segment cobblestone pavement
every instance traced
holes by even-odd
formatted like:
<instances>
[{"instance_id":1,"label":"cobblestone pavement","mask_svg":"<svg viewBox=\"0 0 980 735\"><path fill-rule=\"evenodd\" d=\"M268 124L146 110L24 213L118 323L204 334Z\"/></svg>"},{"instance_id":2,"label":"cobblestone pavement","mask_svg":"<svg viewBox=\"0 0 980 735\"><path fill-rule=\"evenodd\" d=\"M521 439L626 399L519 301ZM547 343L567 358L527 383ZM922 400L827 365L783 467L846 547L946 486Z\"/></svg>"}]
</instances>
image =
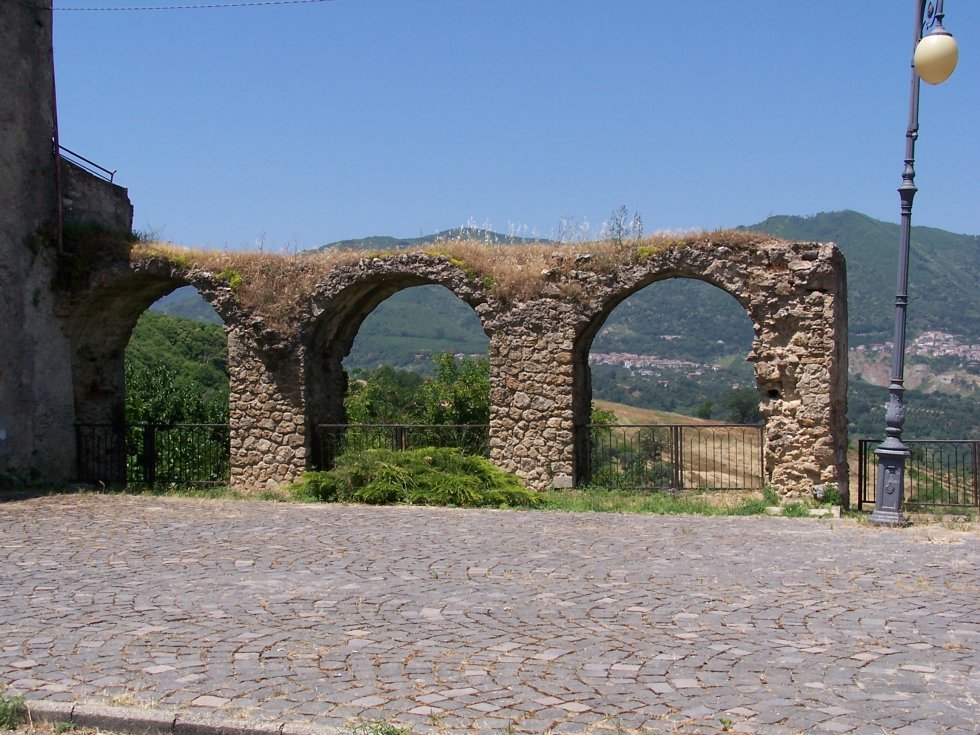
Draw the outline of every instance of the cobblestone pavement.
<instances>
[{"instance_id":1,"label":"cobblestone pavement","mask_svg":"<svg viewBox=\"0 0 980 735\"><path fill-rule=\"evenodd\" d=\"M407 724L421 732L625 732L893 733L978 732L980 686L980 537L941 529L879 530L840 520L679 517L300 505L88 495L0 502L0 684L31 699L148 707L157 710L348 728L361 718Z\"/></svg>"}]
</instances>

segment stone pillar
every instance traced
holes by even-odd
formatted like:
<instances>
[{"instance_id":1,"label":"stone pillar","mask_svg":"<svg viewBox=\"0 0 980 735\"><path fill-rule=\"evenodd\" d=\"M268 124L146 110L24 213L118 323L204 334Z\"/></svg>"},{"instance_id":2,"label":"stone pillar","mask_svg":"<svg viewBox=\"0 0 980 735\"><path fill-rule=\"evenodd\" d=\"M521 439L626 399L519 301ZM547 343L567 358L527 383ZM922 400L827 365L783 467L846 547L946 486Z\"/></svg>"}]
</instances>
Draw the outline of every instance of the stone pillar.
<instances>
[{"instance_id":1,"label":"stone pillar","mask_svg":"<svg viewBox=\"0 0 980 735\"><path fill-rule=\"evenodd\" d=\"M282 484L297 481L306 468L308 448L305 424L301 349L273 358L255 346L254 342L244 338L239 328L233 328L228 335L229 354L228 359L230 396L229 407L231 457L230 487L250 493L275 488Z\"/></svg>"},{"instance_id":2,"label":"stone pillar","mask_svg":"<svg viewBox=\"0 0 980 735\"><path fill-rule=\"evenodd\" d=\"M574 465L572 329L563 323L561 307L553 302L537 302L531 306L523 305L513 310L504 321L506 325L491 334L490 354L491 372L490 459L504 470L516 473L535 489L572 486Z\"/></svg>"},{"instance_id":3,"label":"stone pillar","mask_svg":"<svg viewBox=\"0 0 980 735\"><path fill-rule=\"evenodd\" d=\"M756 362L756 378L759 386L765 423L765 467L772 487L784 498L807 497L820 485L836 487L846 505L848 498L848 470L846 454L846 374L847 370L846 303L841 268L839 288L826 291L811 291L781 301L778 308L764 322L764 327L757 339L753 357Z\"/></svg>"}]
</instances>

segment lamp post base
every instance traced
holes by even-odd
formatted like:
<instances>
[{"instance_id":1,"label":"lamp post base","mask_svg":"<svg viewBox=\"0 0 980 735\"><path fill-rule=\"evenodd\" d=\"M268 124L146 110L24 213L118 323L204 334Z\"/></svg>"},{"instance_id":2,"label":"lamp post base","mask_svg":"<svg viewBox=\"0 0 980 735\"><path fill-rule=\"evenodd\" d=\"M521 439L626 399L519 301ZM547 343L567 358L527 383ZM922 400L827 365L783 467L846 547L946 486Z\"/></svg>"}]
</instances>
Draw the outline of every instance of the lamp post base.
<instances>
[{"instance_id":1,"label":"lamp post base","mask_svg":"<svg viewBox=\"0 0 980 735\"><path fill-rule=\"evenodd\" d=\"M901 512L904 492L905 460L911 455L908 447L897 437L892 436L887 438L877 449L876 453L879 459L874 510L870 518L871 524L876 526L901 527L909 525L909 521Z\"/></svg>"},{"instance_id":2,"label":"lamp post base","mask_svg":"<svg viewBox=\"0 0 980 735\"><path fill-rule=\"evenodd\" d=\"M876 509L871 515L869 520L872 525L883 527L905 527L910 525L910 521L900 512Z\"/></svg>"}]
</instances>

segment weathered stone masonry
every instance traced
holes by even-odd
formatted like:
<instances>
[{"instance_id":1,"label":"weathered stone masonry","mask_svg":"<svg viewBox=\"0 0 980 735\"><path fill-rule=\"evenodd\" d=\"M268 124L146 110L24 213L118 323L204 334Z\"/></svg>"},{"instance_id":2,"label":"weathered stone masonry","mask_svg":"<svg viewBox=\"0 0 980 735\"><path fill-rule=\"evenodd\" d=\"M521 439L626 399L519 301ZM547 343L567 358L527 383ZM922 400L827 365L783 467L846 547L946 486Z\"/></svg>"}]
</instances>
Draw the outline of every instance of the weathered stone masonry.
<instances>
[{"instance_id":1,"label":"weathered stone masonry","mask_svg":"<svg viewBox=\"0 0 980 735\"><path fill-rule=\"evenodd\" d=\"M342 364L365 317L383 300L402 288L426 284L441 284L475 309L490 340L491 384L491 459L503 468L515 472L536 488L573 486L584 461L591 394L588 354L593 338L611 311L628 296L655 281L675 277L699 278L727 291L744 306L756 329L752 355L765 423L765 468L770 484L787 497L807 493L817 484L836 483L846 498L846 300L843 258L834 245L764 241L735 247L707 237L651 253L645 260L610 269L589 270L589 254L577 254L582 267L552 269L538 298L511 303L498 300L478 279L444 257L419 253L400 253L371 258L324 273L305 299L288 336L269 329L263 316L243 309L224 280L199 268L158 257L140 260L101 279L83 303L99 305L78 310L76 319L98 319L101 326L122 319L107 344L104 329L97 330L100 347L78 343L75 355L101 367L102 377L76 368L76 403L80 408L101 400L108 406L101 415L116 415L122 406L121 353L137 315L156 297L182 283L193 283L224 317L228 333L231 385L232 483L239 488L265 488L294 480L317 461L316 424L342 422L347 380ZM577 256L558 252L555 259Z\"/></svg>"}]
</instances>

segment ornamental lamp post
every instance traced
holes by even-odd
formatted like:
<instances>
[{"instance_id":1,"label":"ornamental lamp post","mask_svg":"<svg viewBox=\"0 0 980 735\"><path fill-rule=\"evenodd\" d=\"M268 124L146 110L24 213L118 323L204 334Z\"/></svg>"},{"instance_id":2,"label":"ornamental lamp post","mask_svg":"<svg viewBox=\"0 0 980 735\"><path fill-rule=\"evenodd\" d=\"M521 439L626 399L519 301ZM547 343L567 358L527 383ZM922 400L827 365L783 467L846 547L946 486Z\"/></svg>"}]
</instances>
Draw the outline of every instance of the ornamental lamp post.
<instances>
[{"instance_id":1,"label":"ornamental lamp post","mask_svg":"<svg viewBox=\"0 0 980 735\"><path fill-rule=\"evenodd\" d=\"M914 152L918 129L920 79L932 85L943 83L952 73L959 57L956 42L943 26L943 0L916 0L915 30L908 126L906 136L906 151L901 185L898 190L901 202L901 236L895 316L895 328L892 352L892 369L889 387L889 400L885 418L885 440L877 447L878 465L874 511L869 521L876 526L906 526L909 520L902 514L906 460L911 454L901 437L906 412L903 401L904 385L904 361L908 296L908 268L910 245L912 203L917 189L914 182Z\"/></svg>"}]
</instances>

